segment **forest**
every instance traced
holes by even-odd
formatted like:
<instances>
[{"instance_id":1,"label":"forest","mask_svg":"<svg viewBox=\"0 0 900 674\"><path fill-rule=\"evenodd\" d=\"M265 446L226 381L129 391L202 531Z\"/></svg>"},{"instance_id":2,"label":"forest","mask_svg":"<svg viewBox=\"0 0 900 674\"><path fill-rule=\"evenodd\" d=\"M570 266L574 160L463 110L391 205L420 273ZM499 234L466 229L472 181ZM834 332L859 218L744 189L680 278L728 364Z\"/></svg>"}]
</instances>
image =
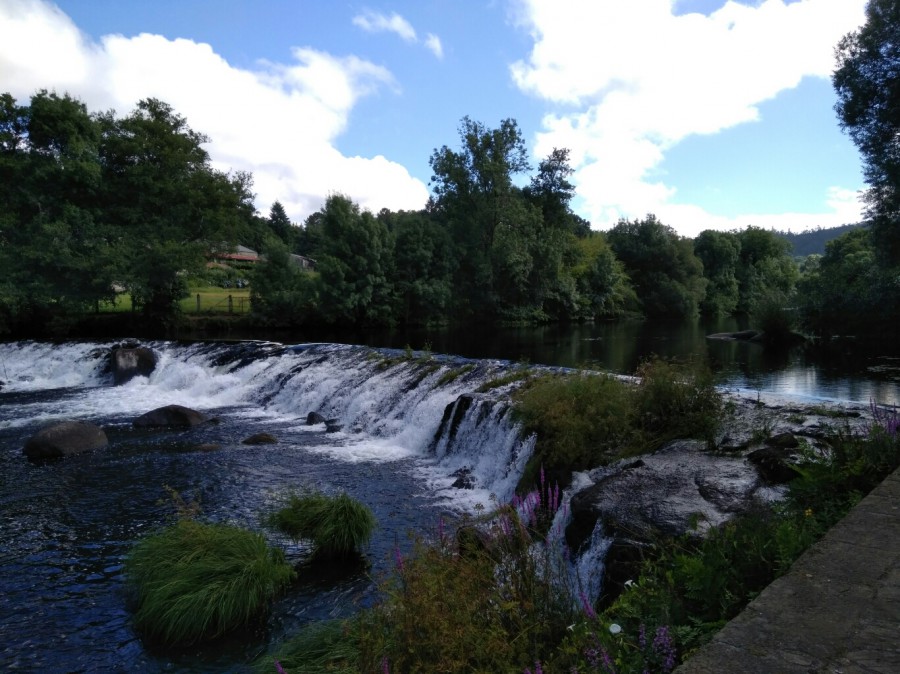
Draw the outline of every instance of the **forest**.
<instances>
[{"instance_id":1,"label":"forest","mask_svg":"<svg viewBox=\"0 0 900 674\"><path fill-rule=\"evenodd\" d=\"M473 321L522 324L609 319L627 316L683 318L703 314L744 314L770 335L798 330L815 335L896 333L900 306L900 246L897 58L877 48L890 41L875 21L838 44L834 78L839 123L861 150L868 184L866 226L851 227L826 244L823 254L798 255L785 235L751 226L739 231L705 231L691 240L650 214L600 233L571 209L574 190L568 149L558 148L532 167L523 135L515 119L503 119L496 129L467 117L460 120L457 145L437 148L431 153L431 198L422 210L370 213L343 194L332 194L304 223L292 223L278 201L265 217L255 210L251 174L216 171L204 146L211 141L163 101L147 98L125 117L110 111L91 111L76 97L42 90L21 106L10 93L0 94L0 268L0 335L64 335L73 322L116 306L127 295L133 310L155 325L174 319L192 284L214 284L230 274L250 283L251 323L271 327L318 325L361 328L402 325L466 324ZM233 271L213 262L239 244L262 253L252 270ZM299 266L293 254L312 260L312 268Z\"/></svg>"}]
</instances>

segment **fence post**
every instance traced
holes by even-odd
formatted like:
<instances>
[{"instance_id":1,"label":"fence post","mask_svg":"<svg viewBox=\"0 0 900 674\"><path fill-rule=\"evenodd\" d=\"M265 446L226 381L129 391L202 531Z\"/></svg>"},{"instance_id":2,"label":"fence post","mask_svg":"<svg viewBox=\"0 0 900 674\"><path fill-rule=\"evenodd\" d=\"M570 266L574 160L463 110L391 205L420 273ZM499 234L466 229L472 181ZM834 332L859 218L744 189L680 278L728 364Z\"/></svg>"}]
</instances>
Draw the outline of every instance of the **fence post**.
<instances>
[{"instance_id":1,"label":"fence post","mask_svg":"<svg viewBox=\"0 0 900 674\"><path fill-rule=\"evenodd\" d=\"M228 297L228 313L231 314L233 313L233 298L231 294L229 294Z\"/></svg>"},{"instance_id":2,"label":"fence post","mask_svg":"<svg viewBox=\"0 0 900 674\"><path fill-rule=\"evenodd\" d=\"M200 314L201 308L201 297L199 293L197 293L196 298L196 312Z\"/></svg>"}]
</instances>

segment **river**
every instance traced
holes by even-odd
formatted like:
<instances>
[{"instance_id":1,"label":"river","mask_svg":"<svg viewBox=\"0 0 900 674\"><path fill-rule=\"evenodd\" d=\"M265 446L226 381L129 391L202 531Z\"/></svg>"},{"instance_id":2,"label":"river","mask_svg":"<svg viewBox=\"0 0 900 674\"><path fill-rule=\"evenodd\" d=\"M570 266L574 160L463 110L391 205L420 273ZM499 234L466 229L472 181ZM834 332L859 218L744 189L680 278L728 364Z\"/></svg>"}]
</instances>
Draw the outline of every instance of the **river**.
<instances>
[{"instance_id":1,"label":"river","mask_svg":"<svg viewBox=\"0 0 900 674\"><path fill-rule=\"evenodd\" d=\"M706 341L706 333L741 327L730 323L692 324L664 332L652 323L638 322L523 330L443 331L365 337L382 345L431 347L407 360L403 351L328 344L287 347L274 343L148 343L160 357L154 374L115 388L106 367L112 343L71 342L59 344L24 342L0 344L0 616L0 667L11 671L80 672L241 672L306 622L348 615L376 598L375 580L390 570L394 549L410 550L410 532L430 535L441 518L453 519L483 504L509 499L533 444L519 437L504 404L487 399L456 410L460 400L511 366L505 359L572 367L591 364L627 374L648 355L707 358L723 387L824 399L900 403L897 359L878 354L822 360L806 349L775 353L756 344ZM121 565L134 541L173 519L165 486L200 504L203 518L262 530L261 518L291 491L311 486L328 492L345 491L373 509L380 526L366 557L370 567L327 578L303 565L310 550L265 530L271 543L285 548L290 559L301 566L300 582L275 604L267 622L257 630L200 647L160 651L148 646L134 631ZM21 453L25 440L44 424L68 417L102 424L111 441L108 449L43 465L30 464ZM139 414L169 403L185 404L220 418L222 422L192 431L139 432L130 424ZM343 431L328 434L323 425L306 426L306 415L313 410L340 421ZM263 430L278 437L278 445L246 446L240 440ZM475 488L458 489L460 470ZM214 451L197 451L210 443L220 447Z\"/></svg>"}]
</instances>

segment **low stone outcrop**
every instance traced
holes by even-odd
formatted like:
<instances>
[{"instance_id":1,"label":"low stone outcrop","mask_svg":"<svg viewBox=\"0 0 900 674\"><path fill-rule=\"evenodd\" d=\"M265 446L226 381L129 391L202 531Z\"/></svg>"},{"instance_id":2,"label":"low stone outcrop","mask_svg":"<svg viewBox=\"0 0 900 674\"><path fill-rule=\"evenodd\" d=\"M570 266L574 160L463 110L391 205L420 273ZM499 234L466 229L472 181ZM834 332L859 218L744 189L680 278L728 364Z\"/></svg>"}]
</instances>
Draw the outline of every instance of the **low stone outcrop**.
<instances>
[{"instance_id":1,"label":"low stone outcrop","mask_svg":"<svg viewBox=\"0 0 900 674\"><path fill-rule=\"evenodd\" d=\"M179 405L167 405L146 413L134 420L133 425L139 428L167 427L184 428L190 428L209 421L208 417L198 411Z\"/></svg>"},{"instance_id":2,"label":"low stone outcrop","mask_svg":"<svg viewBox=\"0 0 900 674\"><path fill-rule=\"evenodd\" d=\"M114 348L111 354L111 368L115 385L120 385L126 383L136 376L149 376L154 370L157 364L157 357L151 348L139 346L133 347Z\"/></svg>"},{"instance_id":3,"label":"low stone outcrop","mask_svg":"<svg viewBox=\"0 0 900 674\"><path fill-rule=\"evenodd\" d=\"M307 415L306 424L309 425L315 425L323 423L326 423L326 418L318 412L311 412Z\"/></svg>"},{"instance_id":4,"label":"low stone outcrop","mask_svg":"<svg viewBox=\"0 0 900 674\"><path fill-rule=\"evenodd\" d=\"M47 426L36 433L26 441L23 452L29 459L38 460L54 459L107 447L108 441L106 434L100 427L90 423L79 421L63 421Z\"/></svg>"}]
</instances>

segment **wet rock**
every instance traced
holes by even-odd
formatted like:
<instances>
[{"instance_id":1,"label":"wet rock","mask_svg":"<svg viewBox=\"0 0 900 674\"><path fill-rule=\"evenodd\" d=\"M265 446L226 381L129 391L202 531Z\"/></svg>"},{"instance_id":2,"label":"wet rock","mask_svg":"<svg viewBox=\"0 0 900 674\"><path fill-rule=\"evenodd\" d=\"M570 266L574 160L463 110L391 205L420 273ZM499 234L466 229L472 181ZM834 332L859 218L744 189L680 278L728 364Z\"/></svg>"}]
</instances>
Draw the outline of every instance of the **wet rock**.
<instances>
[{"instance_id":1,"label":"wet rock","mask_svg":"<svg viewBox=\"0 0 900 674\"><path fill-rule=\"evenodd\" d=\"M472 489L476 486L476 481L472 474L471 468L465 467L452 472L450 477L455 477L456 479L452 485L453 488L464 489Z\"/></svg>"},{"instance_id":2,"label":"wet rock","mask_svg":"<svg viewBox=\"0 0 900 674\"><path fill-rule=\"evenodd\" d=\"M262 432L250 436L242 440L242 444L249 445L276 444L279 441L272 435L268 433Z\"/></svg>"},{"instance_id":3,"label":"wet rock","mask_svg":"<svg viewBox=\"0 0 900 674\"><path fill-rule=\"evenodd\" d=\"M747 460L757 468L762 478L770 484L784 484L799 476L799 472L795 468L794 463L797 457L796 453L785 447L765 447L747 454Z\"/></svg>"},{"instance_id":4,"label":"wet rock","mask_svg":"<svg viewBox=\"0 0 900 674\"><path fill-rule=\"evenodd\" d=\"M216 451L221 449L221 445L214 443L202 443L193 447L193 451L204 452L209 452Z\"/></svg>"},{"instance_id":5,"label":"wet rock","mask_svg":"<svg viewBox=\"0 0 900 674\"><path fill-rule=\"evenodd\" d=\"M343 425L341 424L339 419L335 418L336 419L329 419L325 420L326 428L326 433L335 433L340 431L343 429Z\"/></svg>"},{"instance_id":6,"label":"wet rock","mask_svg":"<svg viewBox=\"0 0 900 674\"><path fill-rule=\"evenodd\" d=\"M566 534L570 544L577 548L593 528L596 519L602 519L605 530L613 537L637 538L650 541L661 536L676 536L718 525L750 507L761 484L756 469L739 457L718 456L705 452L705 442L688 440L671 443L655 454L643 456L641 462L623 461L598 471L595 483L576 493L571 502L573 521L581 533Z\"/></svg>"},{"instance_id":7,"label":"wet rock","mask_svg":"<svg viewBox=\"0 0 900 674\"><path fill-rule=\"evenodd\" d=\"M769 437L765 442L766 445L777 448L789 449L790 448L795 448L799 446L799 441L793 433L789 432L783 432Z\"/></svg>"},{"instance_id":8,"label":"wet rock","mask_svg":"<svg viewBox=\"0 0 900 674\"><path fill-rule=\"evenodd\" d=\"M317 412L310 412L307 417L306 422L307 425L315 425L327 422L324 416Z\"/></svg>"},{"instance_id":9,"label":"wet rock","mask_svg":"<svg viewBox=\"0 0 900 674\"><path fill-rule=\"evenodd\" d=\"M55 423L40 430L26 441L23 452L29 459L36 460L53 459L95 450L107 446L108 442L107 436L101 428L93 424L79 421L65 421Z\"/></svg>"},{"instance_id":10,"label":"wet rock","mask_svg":"<svg viewBox=\"0 0 900 674\"><path fill-rule=\"evenodd\" d=\"M136 376L149 376L154 370L157 364L156 354L148 347L135 346L115 348L111 353L111 368L115 385L120 385L126 383Z\"/></svg>"},{"instance_id":11,"label":"wet rock","mask_svg":"<svg viewBox=\"0 0 900 674\"><path fill-rule=\"evenodd\" d=\"M198 411L179 405L167 405L146 413L134 420L133 425L139 428L166 427L190 428L209 421L207 417Z\"/></svg>"}]
</instances>

